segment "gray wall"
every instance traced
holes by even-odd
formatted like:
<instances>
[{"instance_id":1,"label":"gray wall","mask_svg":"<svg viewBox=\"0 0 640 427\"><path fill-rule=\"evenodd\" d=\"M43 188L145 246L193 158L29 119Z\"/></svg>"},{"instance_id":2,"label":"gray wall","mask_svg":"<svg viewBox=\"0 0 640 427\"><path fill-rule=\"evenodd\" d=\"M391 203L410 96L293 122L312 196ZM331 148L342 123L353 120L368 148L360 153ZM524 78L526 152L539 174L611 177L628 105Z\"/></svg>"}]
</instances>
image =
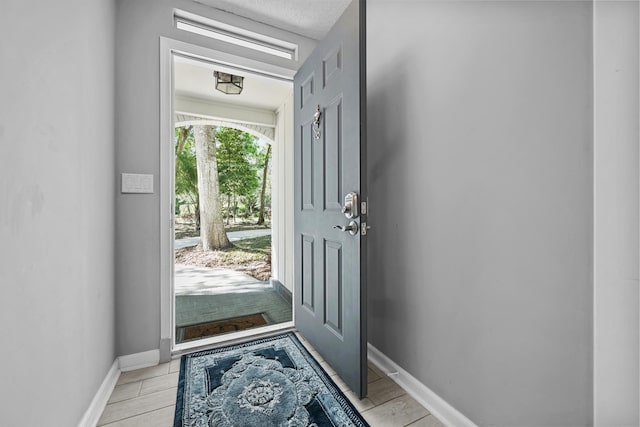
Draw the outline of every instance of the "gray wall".
<instances>
[{"instance_id":1,"label":"gray wall","mask_svg":"<svg viewBox=\"0 0 640 427\"><path fill-rule=\"evenodd\" d=\"M639 12L638 2L615 1L594 3L594 28L595 166L595 198L594 349L594 420L596 426L640 426L639 409L639 394L638 263L639 259L638 242L638 212L639 178L638 173L639 113Z\"/></svg>"},{"instance_id":2,"label":"gray wall","mask_svg":"<svg viewBox=\"0 0 640 427\"><path fill-rule=\"evenodd\" d=\"M509 426L588 426L592 417L592 215L592 8L589 2L404 2L370 1L368 9L368 110L370 209L369 337L372 344L477 424Z\"/></svg>"},{"instance_id":3,"label":"gray wall","mask_svg":"<svg viewBox=\"0 0 640 427\"><path fill-rule=\"evenodd\" d=\"M155 176L155 193L146 195L118 194L116 198L116 330L118 355L127 355L160 348L160 213L159 184L160 163L159 68L159 37L163 36L237 55L258 59L288 68L297 67L289 61L251 50L241 48L174 29L172 9L177 8L276 37L300 43L300 61L304 60L314 45L313 41L297 36L198 4L188 0L117 0L116 43L116 173L149 173Z\"/></svg>"},{"instance_id":4,"label":"gray wall","mask_svg":"<svg viewBox=\"0 0 640 427\"><path fill-rule=\"evenodd\" d=\"M114 76L114 30L115 2L102 0L61 0L56 2L12 0L3 0L0 15L0 236L0 323L2 330L0 361L0 426L36 425L67 426L77 425L115 359L114 319L114 150L113 140Z\"/></svg>"}]
</instances>

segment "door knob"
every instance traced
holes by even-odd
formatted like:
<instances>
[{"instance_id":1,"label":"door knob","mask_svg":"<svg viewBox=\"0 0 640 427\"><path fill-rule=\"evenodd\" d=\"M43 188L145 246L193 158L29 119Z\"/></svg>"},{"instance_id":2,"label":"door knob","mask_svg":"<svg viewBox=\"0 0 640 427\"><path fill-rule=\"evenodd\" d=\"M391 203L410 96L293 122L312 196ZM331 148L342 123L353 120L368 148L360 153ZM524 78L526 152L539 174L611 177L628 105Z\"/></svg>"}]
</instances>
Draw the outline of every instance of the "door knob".
<instances>
[{"instance_id":1,"label":"door knob","mask_svg":"<svg viewBox=\"0 0 640 427\"><path fill-rule=\"evenodd\" d=\"M350 223L346 226L336 225L332 228L345 232L349 232L351 235L355 235L359 232L359 227L356 221L350 221Z\"/></svg>"}]
</instances>

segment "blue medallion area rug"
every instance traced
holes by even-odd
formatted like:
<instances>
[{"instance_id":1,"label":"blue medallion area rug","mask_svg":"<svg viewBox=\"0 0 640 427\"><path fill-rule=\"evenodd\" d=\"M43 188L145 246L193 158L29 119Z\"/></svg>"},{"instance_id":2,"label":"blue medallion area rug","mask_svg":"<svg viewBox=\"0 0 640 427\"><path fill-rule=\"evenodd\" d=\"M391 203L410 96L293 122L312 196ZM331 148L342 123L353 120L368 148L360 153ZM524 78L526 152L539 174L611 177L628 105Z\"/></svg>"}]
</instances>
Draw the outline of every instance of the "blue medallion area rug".
<instances>
[{"instance_id":1,"label":"blue medallion area rug","mask_svg":"<svg viewBox=\"0 0 640 427\"><path fill-rule=\"evenodd\" d=\"M308 352L292 332L240 344L183 355L181 362L174 427L307 427L342 426L369 427L367 423L312 356Z\"/></svg>"}]
</instances>

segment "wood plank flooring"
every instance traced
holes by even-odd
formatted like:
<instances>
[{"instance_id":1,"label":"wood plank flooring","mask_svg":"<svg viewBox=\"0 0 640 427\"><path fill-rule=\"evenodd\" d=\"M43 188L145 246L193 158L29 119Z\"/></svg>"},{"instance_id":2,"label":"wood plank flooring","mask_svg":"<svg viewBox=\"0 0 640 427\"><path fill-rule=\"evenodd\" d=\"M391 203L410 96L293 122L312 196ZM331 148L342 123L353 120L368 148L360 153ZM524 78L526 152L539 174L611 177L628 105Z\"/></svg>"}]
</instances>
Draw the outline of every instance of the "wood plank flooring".
<instances>
[{"instance_id":1,"label":"wood plank flooring","mask_svg":"<svg viewBox=\"0 0 640 427\"><path fill-rule=\"evenodd\" d=\"M176 359L171 362L148 368L122 373L97 426L116 427L173 427L180 359ZM298 336L303 343L368 422L372 427L443 427L443 424L375 366L370 361L368 372L369 390L367 398L360 400L324 361L322 357L303 338Z\"/></svg>"}]
</instances>

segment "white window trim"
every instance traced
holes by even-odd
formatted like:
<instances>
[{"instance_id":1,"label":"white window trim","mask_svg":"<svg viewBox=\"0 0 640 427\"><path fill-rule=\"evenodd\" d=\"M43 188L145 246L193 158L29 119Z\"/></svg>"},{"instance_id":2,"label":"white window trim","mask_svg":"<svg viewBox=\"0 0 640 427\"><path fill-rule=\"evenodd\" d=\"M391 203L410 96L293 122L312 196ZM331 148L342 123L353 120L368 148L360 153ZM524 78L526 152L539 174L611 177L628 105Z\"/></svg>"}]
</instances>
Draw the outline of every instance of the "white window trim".
<instances>
[{"instance_id":1,"label":"white window trim","mask_svg":"<svg viewBox=\"0 0 640 427\"><path fill-rule=\"evenodd\" d=\"M177 29L201 35L210 38L222 41L262 52L279 57L296 61L298 57L298 46L297 44L278 39L198 15L178 9L174 9L174 24Z\"/></svg>"}]
</instances>

